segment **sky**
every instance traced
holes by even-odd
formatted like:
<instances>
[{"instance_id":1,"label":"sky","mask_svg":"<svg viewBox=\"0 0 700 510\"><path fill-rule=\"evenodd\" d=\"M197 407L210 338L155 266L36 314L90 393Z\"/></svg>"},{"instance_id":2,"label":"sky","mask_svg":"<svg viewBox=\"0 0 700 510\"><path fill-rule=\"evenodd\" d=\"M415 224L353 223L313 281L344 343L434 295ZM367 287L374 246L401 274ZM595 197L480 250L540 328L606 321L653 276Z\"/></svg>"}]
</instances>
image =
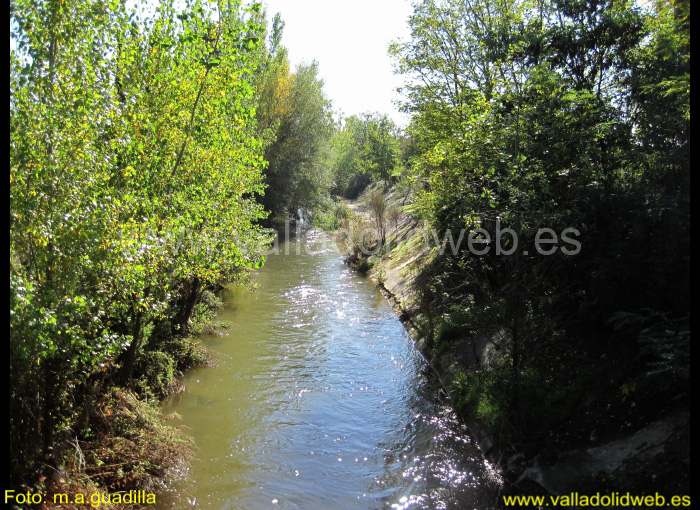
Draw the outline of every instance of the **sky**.
<instances>
[{"instance_id":1,"label":"sky","mask_svg":"<svg viewBox=\"0 0 700 510\"><path fill-rule=\"evenodd\" d=\"M410 32L407 20L412 11L411 0L261 0L266 8L270 22L276 12L280 12L285 23L282 44L287 48L292 68L302 62L309 63L316 59L319 66L319 75L323 79L325 93L332 102L336 119L341 113L343 117L373 112L386 113L396 124L406 127L409 117L399 111L394 102L401 98L394 90L405 83L403 77L393 73L393 61L387 53L390 42L400 39L408 39ZM14 44L11 37L10 44L12 50Z\"/></svg>"},{"instance_id":2,"label":"sky","mask_svg":"<svg viewBox=\"0 0 700 510\"><path fill-rule=\"evenodd\" d=\"M408 117L400 112L393 102L401 97L394 90L403 84L403 77L393 74L392 60L387 53L390 42L400 38L407 39L410 34L407 20L412 11L410 0L357 0L349 1L327 0L262 0L270 21L276 12L280 12L285 25L283 33L282 44L287 48L292 68L302 62L310 63L316 59L327 97L332 101L334 111L346 117L367 112L387 113L397 124L405 126L408 122Z\"/></svg>"}]
</instances>

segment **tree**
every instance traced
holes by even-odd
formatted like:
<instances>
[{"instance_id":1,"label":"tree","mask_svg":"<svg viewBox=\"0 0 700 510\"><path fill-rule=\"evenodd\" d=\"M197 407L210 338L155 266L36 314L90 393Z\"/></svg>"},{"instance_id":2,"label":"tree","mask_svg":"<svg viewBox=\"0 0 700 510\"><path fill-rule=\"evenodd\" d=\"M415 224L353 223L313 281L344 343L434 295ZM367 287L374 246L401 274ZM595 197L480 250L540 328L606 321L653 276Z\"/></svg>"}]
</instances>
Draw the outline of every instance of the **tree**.
<instances>
[{"instance_id":1,"label":"tree","mask_svg":"<svg viewBox=\"0 0 700 510\"><path fill-rule=\"evenodd\" d=\"M353 116L346 118L343 126L337 133L333 142L333 169L336 191L347 196L356 196L372 180L383 180L386 186L396 175L400 166L400 136L399 131L395 124L385 115L366 113L359 117Z\"/></svg>"},{"instance_id":2,"label":"tree","mask_svg":"<svg viewBox=\"0 0 700 510\"><path fill-rule=\"evenodd\" d=\"M583 249L575 256L524 256L520 248L511 256L498 255L494 249L477 257L463 243L461 251L440 258L433 281L437 295L448 296L444 314L469 314L471 326L501 324L509 333L509 402L503 417L521 430L529 428L519 399L526 377L544 363L532 354L555 348L551 338L563 338L578 349L604 350L611 333L607 321L618 312L648 308L681 321L688 311L688 237L689 15L686 2L655 5L655 12L616 1L474 2L466 0L426 0L417 4L410 20L411 37L390 47L399 71L407 75L404 109L414 115L408 130L414 153L409 165L424 184L417 208L443 236L447 231L485 229L493 240L506 227L516 232L520 246L531 246L540 227L559 231L575 225ZM623 350L633 359L641 354L638 340L631 335ZM656 242L664 228L675 232L674 241L662 247ZM583 340L580 331L596 331Z\"/></svg>"},{"instance_id":3,"label":"tree","mask_svg":"<svg viewBox=\"0 0 700 510\"><path fill-rule=\"evenodd\" d=\"M119 2L12 2L11 34L17 49L11 50L10 229L11 324L10 343L11 387L11 474L19 480L29 475L61 434L79 434L97 405L93 399L113 383L130 384L133 367L152 329L163 322L182 333L202 289L236 279L244 270L262 263L265 238L256 223L265 215L251 195L262 191L263 142L256 134L252 80L263 28L255 21L256 5L246 12L235 3L214 11L200 2L160 4L152 13L137 9L131 13Z\"/></svg>"},{"instance_id":4,"label":"tree","mask_svg":"<svg viewBox=\"0 0 700 510\"><path fill-rule=\"evenodd\" d=\"M318 76L318 63L302 64L291 74L286 49L280 44L284 24L278 13L274 18L264 66L258 77L259 106L257 116L261 130L271 142L264 153L268 164L264 172L267 190L260 200L273 219L280 220L289 217L297 217L299 209L309 211L317 207L319 197L326 193L329 186L326 166L324 162L326 145L334 130L330 101L325 97L322 80Z\"/></svg>"}]
</instances>

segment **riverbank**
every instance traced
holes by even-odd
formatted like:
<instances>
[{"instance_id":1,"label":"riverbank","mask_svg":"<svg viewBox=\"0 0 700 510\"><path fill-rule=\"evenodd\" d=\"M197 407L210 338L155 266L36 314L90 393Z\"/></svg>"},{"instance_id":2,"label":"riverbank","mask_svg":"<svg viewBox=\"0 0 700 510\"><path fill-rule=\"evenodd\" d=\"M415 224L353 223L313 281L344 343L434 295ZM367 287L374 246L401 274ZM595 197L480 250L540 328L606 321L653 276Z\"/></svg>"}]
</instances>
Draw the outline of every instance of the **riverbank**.
<instances>
[{"instance_id":1,"label":"riverbank","mask_svg":"<svg viewBox=\"0 0 700 510\"><path fill-rule=\"evenodd\" d=\"M44 456L44 468L33 485L21 485L14 501L21 505L25 494L30 494L38 508L54 508L77 509L90 504L104 509L141 508L140 504L155 501L156 493L186 472L196 450L193 439L182 426L178 413L162 413L161 403L170 396L185 391L180 379L186 371L198 366L215 366L215 360L196 338L202 334L219 335L231 325L216 318L223 302L209 288L200 294L188 319L186 334L174 335L169 327L153 331L135 365L133 379L126 385L114 385L104 394L86 394L86 412L75 421L81 428L79 433L68 430ZM104 380L116 379L117 367L105 367Z\"/></svg>"},{"instance_id":2,"label":"riverbank","mask_svg":"<svg viewBox=\"0 0 700 510\"><path fill-rule=\"evenodd\" d=\"M521 398L529 413L541 413L530 420L540 426L525 438L517 433L499 429L503 423L478 391L493 380L488 378L506 364L511 340L507 328L496 323L474 334L450 304L450 296L436 295L430 285L439 252L438 239L424 234L430 230L419 218L403 213L388 229L385 248L363 260L362 265L391 302L397 314L439 376L456 409L488 459L498 467L510 483L509 492L562 494L625 491L640 494L658 493L670 496L689 493L689 409L686 404L688 395L680 393L672 401L659 403L657 394L652 394L651 403L629 369L624 354L611 349L604 354L587 352L583 349L567 352L544 352L538 369L551 369L553 375L568 371L578 374L565 389L555 386L557 377L551 377L551 385L522 390ZM370 205L371 195L382 190L380 186L369 189L348 207L370 224L375 216ZM407 209L408 199L392 189L384 193L387 208ZM562 397L552 396L561 390ZM587 364L590 370L580 371Z\"/></svg>"}]
</instances>

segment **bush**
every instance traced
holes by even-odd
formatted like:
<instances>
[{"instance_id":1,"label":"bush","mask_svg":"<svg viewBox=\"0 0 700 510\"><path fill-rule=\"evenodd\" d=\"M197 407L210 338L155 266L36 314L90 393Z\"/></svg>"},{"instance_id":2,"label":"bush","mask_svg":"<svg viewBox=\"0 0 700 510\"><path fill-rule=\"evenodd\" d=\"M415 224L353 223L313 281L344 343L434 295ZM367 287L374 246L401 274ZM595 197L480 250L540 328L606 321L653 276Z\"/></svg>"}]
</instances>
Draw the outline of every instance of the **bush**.
<instances>
[{"instance_id":1,"label":"bush","mask_svg":"<svg viewBox=\"0 0 700 510\"><path fill-rule=\"evenodd\" d=\"M337 239L342 249L346 254L346 263L355 267L364 259L373 254L377 251L378 242L376 229L362 216L358 216L343 220L337 236Z\"/></svg>"},{"instance_id":2,"label":"bush","mask_svg":"<svg viewBox=\"0 0 700 510\"><path fill-rule=\"evenodd\" d=\"M203 334L212 334L215 329L212 323L217 314L223 307L223 301L210 290L204 290L193 310L191 321L190 333L195 336Z\"/></svg>"},{"instance_id":3,"label":"bush","mask_svg":"<svg viewBox=\"0 0 700 510\"><path fill-rule=\"evenodd\" d=\"M466 415L477 418L491 429L500 441L508 441L511 437L508 419L508 412L510 400L509 382L510 378L503 368L493 368L476 370L467 373L461 372L456 376L452 384L452 394L455 401L455 408L459 414Z\"/></svg>"},{"instance_id":4,"label":"bush","mask_svg":"<svg viewBox=\"0 0 700 510\"><path fill-rule=\"evenodd\" d=\"M313 219L312 223L314 228L318 228L330 232L337 230L341 225L343 221L354 216L351 210L347 205L339 203L326 203L313 213Z\"/></svg>"},{"instance_id":5,"label":"bush","mask_svg":"<svg viewBox=\"0 0 700 510\"><path fill-rule=\"evenodd\" d=\"M512 368L504 363L493 367L483 368L466 373L461 371L454 379L451 389L455 408L458 414L470 416L479 420L490 429L501 443L509 444L527 439L532 444L553 428L565 422L571 415L580 399L582 387L578 380L569 381L556 384L533 367L520 372L517 397L514 388Z\"/></svg>"},{"instance_id":6,"label":"bush","mask_svg":"<svg viewBox=\"0 0 700 510\"><path fill-rule=\"evenodd\" d=\"M111 391L95 413L89 427L83 433L83 437L73 445L73 450L68 452L65 461L66 470L75 478L89 477L91 481L111 491L137 489L150 490L156 478L163 479L177 467L183 468L194 452L193 441L179 429L165 424L157 402L139 400L134 393L116 388Z\"/></svg>"},{"instance_id":7,"label":"bush","mask_svg":"<svg viewBox=\"0 0 700 510\"><path fill-rule=\"evenodd\" d=\"M393 228L397 228L402 215L401 209L396 206L389 206L387 213L387 217L389 225Z\"/></svg>"},{"instance_id":8,"label":"bush","mask_svg":"<svg viewBox=\"0 0 700 510\"><path fill-rule=\"evenodd\" d=\"M379 237L378 242L382 245L384 244L386 237L386 216L387 204L383 193L378 190L374 190L370 195L368 203L369 207L373 214L374 226L376 227Z\"/></svg>"},{"instance_id":9,"label":"bush","mask_svg":"<svg viewBox=\"0 0 700 510\"><path fill-rule=\"evenodd\" d=\"M465 330L468 323L468 315L465 311L457 309L445 316L439 324L435 339L436 345L444 342L448 343L463 336L469 332Z\"/></svg>"},{"instance_id":10,"label":"bush","mask_svg":"<svg viewBox=\"0 0 700 510\"><path fill-rule=\"evenodd\" d=\"M140 395L147 397L152 395L159 399L163 398L171 394L178 385L176 378L176 363L172 356L167 353L158 351L149 351L142 353L136 361L135 370L135 379L134 386Z\"/></svg>"},{"instance_id":11,"label":"bush","mask_svg":"<svg viewBox=\"0 0 700 510\"><path fill-rule=\"evenodd\" d=\"M361 258L354 267L361 273L365 274L369 272L372 268L374 265L369 259L365 258Z\"/></svg>"}]
</instances>

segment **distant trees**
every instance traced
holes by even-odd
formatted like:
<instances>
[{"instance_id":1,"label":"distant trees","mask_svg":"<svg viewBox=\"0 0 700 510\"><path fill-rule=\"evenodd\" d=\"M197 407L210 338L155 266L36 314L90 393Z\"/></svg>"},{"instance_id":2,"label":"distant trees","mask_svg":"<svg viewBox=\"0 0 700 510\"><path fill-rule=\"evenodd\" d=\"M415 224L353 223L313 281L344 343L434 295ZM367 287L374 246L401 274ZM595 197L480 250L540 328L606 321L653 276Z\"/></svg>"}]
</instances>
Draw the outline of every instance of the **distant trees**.
<instances>
[{"instance_id":1,"label":"distant trees","mask_svg":"<svg viewBox=\"0 0 700 510\"><path fill-rule=\"evenodd\" d=\"M371 180L382 180L386 185L396 176L401 164L401 152L400 148L401 138L398 128L387 116L374 113L348 117L334 138L331 144L332 157L331 161L334 178L334 192L349 197L353 197L360 193Z\"/></svg>"},{"instance_id":2,"label":"distant trees","mask_svg":"<svg viewBox=\"0 0 700 510\"><path fill-rule=\"evenodd\" d=\"M270 142L265 151L265 158L269 165L263 170L267 190L258 198L275 221L297 216L299 210L310 212L328 207L329 193L354 196L372 180L382 180L387 184L396 176L401 163L401 136L397 127L386 115L376 113L349 117L337 125L332 116L331 104L323 92L323 82L318 76L318 63L302 64L291 72L286 48L280 43L285 23L278 14L273 17L268 30L267 46L261 50L261 66L256 75L259 102L256 114L260 135Z\"/></svg>"},{"instance_id":3,"label":"distant trees","mask_svg":"<svg viewBox=\"0 0 700 510\"><path fill-rule=\"evenodd\" d=\"M330 186L326 156L327 143L335 130L330 101L324 96L322 80L318 76L318 63L301 64L291 73L286 50L280 43L284 24L278 13L273 20L269 36L268 49L264 51L263 65L258 75L259 104L257 114L261 135L268 137L271 143L265 151L265 159L269 162L264 172L267 189L260 199L266 210L271 211L271 218L282 219L296 216L299 209L308 211L314 209Z\"/></svg>"}]
</instances>

